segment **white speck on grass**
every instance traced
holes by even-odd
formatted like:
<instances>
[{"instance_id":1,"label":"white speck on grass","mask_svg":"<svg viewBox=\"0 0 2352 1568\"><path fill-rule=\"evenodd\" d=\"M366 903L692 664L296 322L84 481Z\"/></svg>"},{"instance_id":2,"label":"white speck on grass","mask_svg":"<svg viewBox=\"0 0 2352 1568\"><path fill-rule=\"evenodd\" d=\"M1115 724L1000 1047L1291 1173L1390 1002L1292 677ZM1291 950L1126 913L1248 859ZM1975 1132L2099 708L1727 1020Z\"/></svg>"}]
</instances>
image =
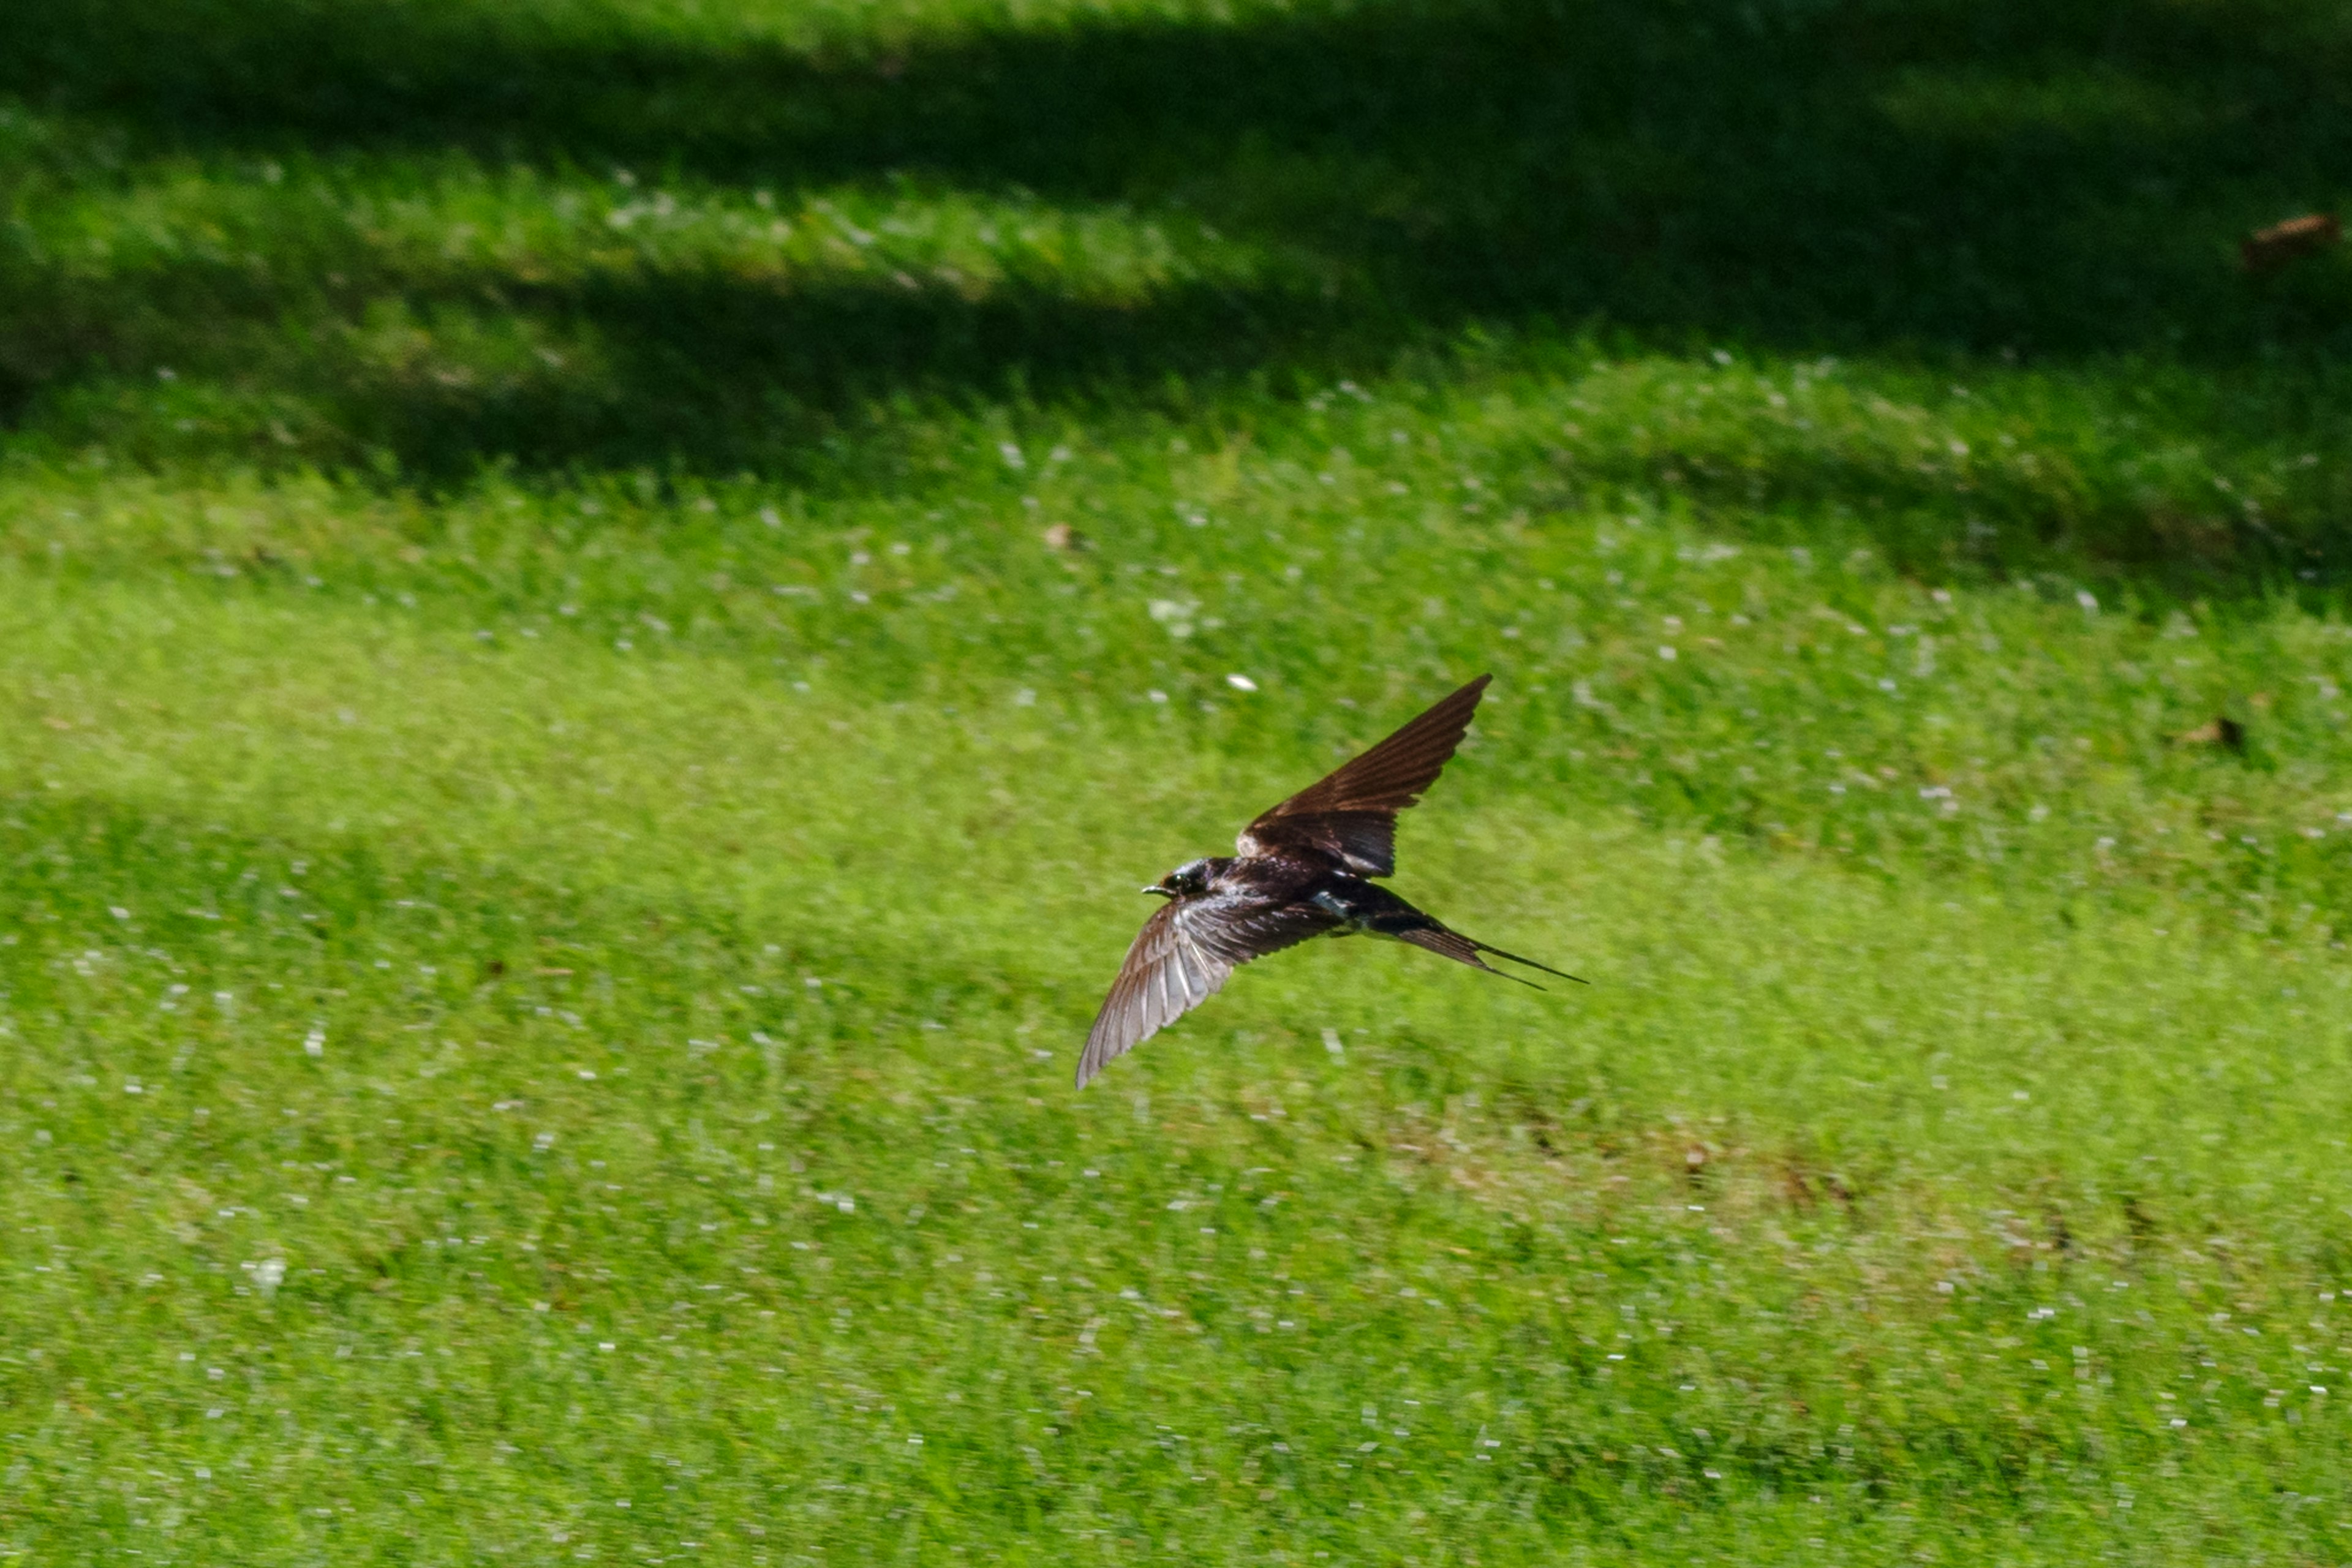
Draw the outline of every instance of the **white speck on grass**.
<instances>
[{"instance_id":1,"label":"white speck on grass","mask_svg":"<svg viewBox=\"0 0 2352 1568\"><path fill-rule=\"evenodd\" d=\"M306 1055L314 1058L322 1057L326 1037L323 1025L313 1026L304 1038L303 1047Z\"/></svg>"},{"instance_id":2,"label":"white speck on grass","mask_svg":"<svg viewBox=\"0 0 2352 1568\"><path fill-rule=\"evenodd\" d=\"M1338 1031L1332 1028L1324 1028L1321 1032L1321 1038L1328 1052L1335 1058L1344 1055L1344 1044Z\"/></svg>"},{"instance_id":3,"label":"white speck on grass","mask_svg":"<svg viewBox=\"0 0 2352 1568\"><path fill-rule=\"evenodd\" d=\"M1148 601L1148 612L1153 620L1166 626L1171 636L1180 638L1191 637L1193 629L1192 620L1200 606L1195 602L1157 598Z\"/></svg>"},{"instance_id":4,"label":"white speck on grass","mask_svg":"<svg viewBox=\"0 0 2352 1568\"><path fill-rule=\"evenodd\" d=\"M2088 615L2096 615L2099 608L2099 602L2094 595L2087 591L2078 591L2075 595L2075 600L2079 606Z\"/></svg>"},{"instance_id":5,"label":"white speck on grass","mask_svg":"<svg viewBox=\"0 0 2352 1568\"><path fill-rule=\"evenodd\" d=\"M1239 673L1229 673L1225 679L1228 685L1238 690L1245 692L1253 692L1258 689L1257 683L1248 677Z\"/></svg>"},{"instance_id":6,"label":"white speck on grass","mask_svg":"<svg viewBox=\"0 0 2352 1568\"><path fill-rule=\"evenodd\" d=\"M131 917L131 912L126 908L119 907L110 907L109 913L118 921L128 921Z\"/></svg>"},{"instance_id":7,"label":"white speck on grass","mask_svg":"<svg viewBox=\"0 0 2352 1568\"><path fill-rule=\"evenodd\" d=\"M999 454L1007 468L1018 470L1025 468L1026 460L1021 449L1016 444L1008 442L1000 444Z\"/></svg>"},{"instance_id":8,"label":"white speck on grass","mask_svg":"<svg viewBox=\"0 0 2352 1568\"><path fill-rule=\"evenodd\" d=\"M1657 656L1660 659L1667 661L1675 661L1678 656L1676 648L1670 645L1660 646L1657 651Z\"/></svg>"},{"instance_id":9,"label":"white speck on grass","mask_svg":"<svg viewBox=\"0 0 2352 1568\"><path fill-rule=\"evenodd\" d=\"M1165 704L1169 700L1168 693L1155 689L1147 690L1146 696L1148 700L1156 704Z\"/></svg>"}]
</instances>

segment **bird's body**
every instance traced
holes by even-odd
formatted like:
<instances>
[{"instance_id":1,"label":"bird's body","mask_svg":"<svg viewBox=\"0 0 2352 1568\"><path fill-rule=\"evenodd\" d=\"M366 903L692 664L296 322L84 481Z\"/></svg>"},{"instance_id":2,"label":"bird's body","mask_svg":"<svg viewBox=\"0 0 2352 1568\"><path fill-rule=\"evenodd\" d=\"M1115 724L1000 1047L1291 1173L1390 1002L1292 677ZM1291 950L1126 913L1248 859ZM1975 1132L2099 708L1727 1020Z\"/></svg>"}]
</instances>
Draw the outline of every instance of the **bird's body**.
<instances>
[{"instance_id":1,"label":"bird's body","mask_svg":"<svg viewBox=\"0 0 2352 1568\"><path fill-rule=\"evenodd\" d=\"M1486 952L1573 980L1560 972L1465 937L1370 879L1393 873L1393 821L1435 778L1461 740L1489 677L1481 676L1329 776L1259 816L1239 837L1236 856L1194 859L1144 890L1168 899L1136 938L1088 1037L1076 1075L1081 1088L1106 1064L1216 992L1238 965L1318 936L1373 935L1413 944L1488 973L1497 973L1480 955Z\"/></svg>"},{"instance_id":2,"label":"bird's body","mask_svg":"<svg viewBox=\"0 0 2352 1568\"><path fill-rule=\"evenodd\" d=\"M1204 879L1201 906L1225 915L1261 916L1286 932L1296 929L1297 941L1312 936L1377 935L1401 939L1403 932L1435 925L1430 918L1386 888L1357 875L1328 858L1311 851L1282 851L1256 858L1212 858L1197 863Z\"/></svg>"}]
</instances>

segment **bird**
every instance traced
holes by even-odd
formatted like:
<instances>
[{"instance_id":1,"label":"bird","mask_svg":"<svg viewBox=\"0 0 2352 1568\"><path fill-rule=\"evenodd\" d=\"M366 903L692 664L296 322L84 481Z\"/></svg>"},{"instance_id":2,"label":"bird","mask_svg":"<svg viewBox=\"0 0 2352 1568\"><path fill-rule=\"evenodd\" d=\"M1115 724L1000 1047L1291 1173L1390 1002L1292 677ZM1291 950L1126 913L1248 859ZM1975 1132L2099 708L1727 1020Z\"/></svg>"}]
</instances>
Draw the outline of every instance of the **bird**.
<instances>
[{"instance_id":1,"label":"bird","mask_svg":"<svg viewBox=\"0 0 2352 1568\"><path fill-rule=\"evenodd\" d=\"M1487 973L1544 988L1485 963L1487 954L1582 984L1580 978L1465 936L1372 880L1393 875L1395 819L1431 786L1457 747L1492 677L1481 674L1335 772L1257 816L1238 837L1235 856L1192 859L1140 891L1166 899L1135 938L1086 1040L1076 1076L1081 1089L1108 1064L1215 994L1239 965L1318 936L1371 935L1408 943Z\"/></svg>"}]
</instances>

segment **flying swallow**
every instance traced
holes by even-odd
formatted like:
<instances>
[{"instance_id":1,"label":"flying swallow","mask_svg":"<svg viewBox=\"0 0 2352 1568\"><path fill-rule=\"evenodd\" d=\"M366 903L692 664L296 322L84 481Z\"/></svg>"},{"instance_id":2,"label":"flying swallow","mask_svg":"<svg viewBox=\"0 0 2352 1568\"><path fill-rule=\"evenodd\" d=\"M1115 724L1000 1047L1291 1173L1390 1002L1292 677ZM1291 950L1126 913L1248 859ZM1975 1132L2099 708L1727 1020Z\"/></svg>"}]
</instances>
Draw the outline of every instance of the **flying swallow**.
<instances>
[{"instance_id":1,"label":"flying swallow","mask_svg":"<svg viewBox=\"0 0 2352 1568\"><path fill-rule=\"evenodd\" d=\"M1490 676L1481 675L1322 780L1257 816L1238 837L1235 856L1190 860L1142 891L1167 899L1136 937L1085 1044L1076 1079L1081 1089L1108 1064L1217 992L1237 966L1317 936L1373 935L1409 943L1491 973L1505 974L1480 957L1487 953L1575 982L1577 977L1465 936L1370 879L1393 875L1395 817L1433 783L1465 735Z\"/></svg>"}]
</instances>

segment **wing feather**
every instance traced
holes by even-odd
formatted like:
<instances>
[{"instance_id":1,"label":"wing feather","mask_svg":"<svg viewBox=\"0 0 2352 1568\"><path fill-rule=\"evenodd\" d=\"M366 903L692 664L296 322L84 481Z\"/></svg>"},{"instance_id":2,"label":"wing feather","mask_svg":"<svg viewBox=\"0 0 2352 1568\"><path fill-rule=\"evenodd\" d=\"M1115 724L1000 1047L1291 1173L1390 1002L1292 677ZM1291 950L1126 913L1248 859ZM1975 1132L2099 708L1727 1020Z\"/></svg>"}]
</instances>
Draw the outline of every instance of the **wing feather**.
<instances>
[{"instance_id":1,"label":"wing feather","mask_svg":"<svg viewBox=\"0 0 2352 1568\"><path fill-rule=\"evenodd\" d=\"M1491 676L1481 675L1424 711L1373 747L1254 820L1236 843L1241 857L1254 858L1284 848L1310 848L1334 858L1360 876L1383 878L1394 872L1393 838L1396 815L1415 804L1458 747Z\"/></svg>"},{"instance_id":2,"label":"wing feather","mask_svg":"<svg viewBox=\"0 0 2352 1568\"><path fill-rule=\"evenodd\" d=\"M1155 911L1133 942L1087 1037L1076 1078L1081 1089L1106 1065L1217 993L1239 964L1283 949L1330 928L1333 917L1317 908L1231 894L1174 900Z\"/></svg>"}]
</instances>

